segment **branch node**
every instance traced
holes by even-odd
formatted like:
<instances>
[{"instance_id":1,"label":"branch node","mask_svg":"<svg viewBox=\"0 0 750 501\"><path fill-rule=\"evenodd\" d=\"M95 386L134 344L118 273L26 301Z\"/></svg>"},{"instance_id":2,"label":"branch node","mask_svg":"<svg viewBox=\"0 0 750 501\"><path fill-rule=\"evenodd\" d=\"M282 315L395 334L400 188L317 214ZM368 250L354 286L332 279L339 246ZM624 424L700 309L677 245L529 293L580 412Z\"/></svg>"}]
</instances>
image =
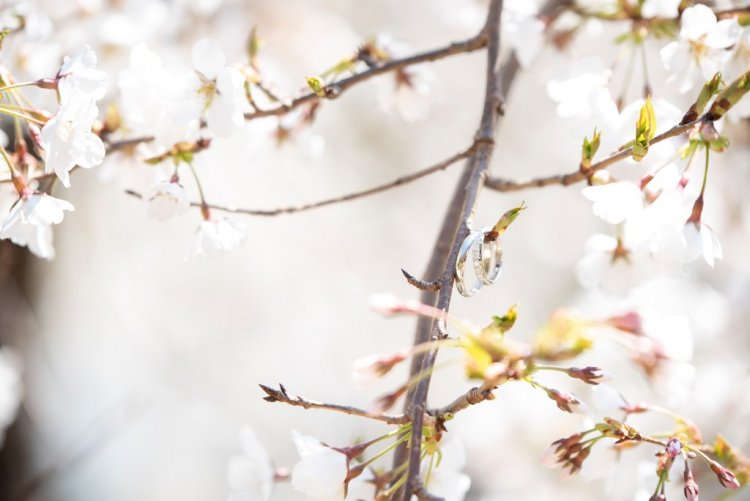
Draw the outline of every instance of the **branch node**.
<instances>
[{"instance_id":1,"label":"branch node","mask_svg":"<svg viewBox=\"0 0 750 501\"><path fill-rule=\"evenodd\" d=\"M434 281L428 281L419 279L414 276L402 268L401 271L404 276L409 284L413 286L422 291L435 292L440 289L440 282L436 280Z\"/></svg>"}]
</instances>

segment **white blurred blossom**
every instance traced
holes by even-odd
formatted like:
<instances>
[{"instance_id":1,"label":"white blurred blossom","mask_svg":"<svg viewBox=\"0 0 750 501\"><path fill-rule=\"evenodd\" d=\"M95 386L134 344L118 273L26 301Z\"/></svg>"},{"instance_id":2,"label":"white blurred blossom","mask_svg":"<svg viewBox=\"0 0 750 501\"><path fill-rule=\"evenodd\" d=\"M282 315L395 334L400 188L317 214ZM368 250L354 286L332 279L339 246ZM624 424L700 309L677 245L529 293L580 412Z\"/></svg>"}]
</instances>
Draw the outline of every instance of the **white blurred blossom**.
<instances>
[{"instance_id":1,"label":"white blurred blossom","mask_svg":"<svg viewBox=\"0 0 750 501\"><path fill-rule=\"evenodd\" d=\"M12 207L7 217L0 228L0 239L8 239L17 245L28 247L30 251L39 257L46 259L54 258L55 253L52 241L52 232L51 225L58 224L63 220L65 211L74 211L74 206L68 202L43 193L30 193L19 199Z\"/></svg>"},{"instance_id":2,"label":"white blurred blossom","mask_svg":"<svg viewBox=\"0 0 750 501\"><path fill-rule=\"evenodd\" d=\"M192 257L216 257L224 252L228 252L237 249L244 241L246 236L240 228L238 224L230 221L225 218L203 220L197 232L193 247Z\"/></svg>"},{"instance_id":3,"label":"white blurred blossom","mask_svg":"<svg viewBox=\"0 0 750 501\"><path fill-rule=\"evenodd\" d=\"M653 18L658 17L670 19L671 18L676 18L679 14L678 8L682 0L645 0L641 8L641 15L645 18Z\"/></svg>"},{"instance_id":4,"label":"white blurred blossom","mask_svg":"<svg viewBox=\"0 0 750 501\"><path fill-rule=\"evenodd\" d=\"M509 0L504 2L502 19L504 32L503 34L514 51L521 65L525 67L529 66L544 45L544 23L537 17L538 9L536 3L528 0Z\"/></svg>"},{"instance_id":5,"label":"white blurred blossom","mask_svg":"<svg viewBox=\"0 0 750 501\"><path fill-rule=\"evenodd\" d=\"M106 72L96 69L97 59L95 52L88 46L84 47L72 55L65 57L58 73L59 82L58 87L62 103L77 97L84 97L94 101L102 99L106 92L108 78Z\"/></svg>"},{"instance_id":6,"label":"white blurred blossom","mask_svg":"<svg viewBox=\"0 0 750 501\"><path fill-rule=\"evenodd\" d=\"M19 360L15 353L6 347L0 347L0 449L4 441L4 433L6 428L12 424L15 419L21 401L23 390L22 380L19 368Z\"/></svg>"},{"instance_id":7,"label":"white blurred blossom","mask_svg":"<svg viewBox=\"0 0 750 501\"><path fill-rule=\"evenodd\" d=\"M145 198L148 204L147 209L148 215L159 221L165 221L174 217L185 213L191 206L184 188L179 183L171 181L162 181L151 187Z\"/></svg>"},{"instance_id":8,"label":"white blurred blossom","mask_svg":"<svg viewBox=\"0 0 750 501\"><path fill-rule=\"evenodd\" d=\"M244 427L240 433L240 443L243 454L232 457L228 464L227 480L231 492L227 501L267 501L270 497L273 489L274 477L274 469L269 454L258 439L252 428Z\"/></svg>"},{"instance_id":9,"label":"white blurred blossom","mask_svg":"<svg viewBox=\"0 0 750 501\"><path fill-rule=\"evenodd\" d=\"M627 181L621 181L617 182L584 187L582 193L587 199L593 202L592 207L594 214L610 224L618 224L623 222L629 217L643 208L643 201L640 188L634 183Z\"/></svg>"},{"instance_id":10,"label":"white blurred blossom","mask_svg":"<svg viewBox=\"0 0 750 501\"><path fill-rule=\"evenodd\" d=\"M76 166L90 168L102 163L105 155L105 150L102 140L95 134L91 130L98 113L98 108L93 100L84 95L73 94L62 102L59 111L41 128L41 145L44 150L43 155L45 162L45 172L56 174L65 187L69 187L69 172Z\"/></svg>"},{"instance_id":11,"label":"white blurred blossom","mask_svg":"<svg viewBox=\"0 0 750 501\"><path fill-rule=\"evenodd\" d=\"M576 274L579 281L584 287L598 287L604 292L615 295L624 295L634 287L655 277L658 270L657 264L649 254L641 250L629 246L627 234L621 239L599 233L591 236L584 245L584 254L576 265Z\"/></svg>"},{"instance_id":12,"label":"white blurred blossom","mask_svg":"<svg viewBox=\"0 0 750 501\"><path fill-rule=\"evenodd\" d=\"M714 74L722 70L730 56L730 52L726 50L736 43L740 34L740 26L735 18L725 19L719 21L714 13L709 7L700 4L688 8L683 11L681 18L681 27L678 39L664 47L661 51L661 57L665 67L672 73L667 82L678 82L679 92L685 93L691 90L696 84L700 84L712 78Z\"/></svg>"},{"instance_id":13,"label":"white blurred blossom","mask_svg":"<svg viewBox=\"0 0 750 501\"><path fill-rule=\"evenodd\" d=\"M345 483L348 472L348 462L345 455L324 445L316 438L302 435L293 430L293 439L301 460L293 467L291 483L294 489L304 494L310 501L335 501L344 499Z\"/></svg>"},{"instance_id":14,"label":"white blurred blossom","mask_svg":"<svg viewBox=\"0 0 750 501\"><path fill-rule=\"evenodd\" d=\"M194 45L192 51L192 60L195 70L199 73L201 82L197 91L203 98L203 104L208 129L218 136L228 136L242 128L244 124L243 111L246 99L244 93L245 77L236 69L226 65L226 56L218 43L208 39L200 39Z\"/></svg>"},{"instance_id":15,"label":"white blurred blossom","mask_svg":"<svg viewBox=\"0 0 750 501\"><path fill-rule=\"evenodd\" d=\"M463 472L466 462L466 456L464 448L457 438L450 438L440 445L441 459L438 466L434 467L426 481L426 487L430 494L443 498L446 501L463 501L471 485L471 478Z\"/></svg>"}]
</instances>

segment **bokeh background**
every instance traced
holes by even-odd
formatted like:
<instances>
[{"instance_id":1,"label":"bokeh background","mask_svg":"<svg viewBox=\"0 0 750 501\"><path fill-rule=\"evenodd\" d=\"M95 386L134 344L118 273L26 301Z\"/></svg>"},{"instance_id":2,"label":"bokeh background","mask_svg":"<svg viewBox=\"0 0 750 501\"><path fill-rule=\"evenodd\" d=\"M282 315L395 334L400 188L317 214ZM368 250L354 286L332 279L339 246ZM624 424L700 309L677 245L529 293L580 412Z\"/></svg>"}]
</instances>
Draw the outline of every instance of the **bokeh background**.
<instances>
[{"instance_id":1,"label":"bokeh background","mask_svg":"<svg viewBox=\"0 0 750 501\"><path fill-rule=\"evenodd\" d=\"M46 263L2 241L0 257L0 342L17 353L23 381L23 404L0 452L0 499L69 500L207 500L227 497L227 460L240 452L238 432L250 424L278 466L293 466L297 458L290 432L294 429L339 446L384 431L381 426L346 416L265 403L257 384L284 383L290 392L314 399L363 406L403 381L402 370L367 389L355 387L350 376L352 361L369 354L399 350L411 344L415 323L411 318L384 319L368 309L368 297L382 291L413 299L418 293L405 282L399 268L422 274L461 166L373 197L298 214L266 218L239 216L249 237L243 247L218 259L187 259L200 218L198 210L164 224L147 217L144 203L123 193L125 189L147 190L154 178L153 169L115 155L99 168L74 174L73 187L63 195L77 207L56 230L57 259ZM712 270L701 262L689 266L685 278L656 279L626 298L612 298L579 287L573 269L588 235L603 228L577 186L504 194L483 192L475 220L486 225L523 200L529 207L504 237L505 267L503 279L471 300L455 296L452 311L479 324L519 302L519 320L511 334L526 340L562 305L596 319L637 308L659 317L686 318L685 343L693 345L695 377L681 392L650 383L617 347L603 343L584 361L605 367L616 376L611 384L633 401L655 401L692 417L710 438L719 431L739 447L750 447L748 386L750 261L747 188L750 184L750 137L746 121L730 130L733 146L712 168L706 215L724 245L725 258ZM249 31L255 25L265 42L260 61L267 78L291 95L300 90L304 75L318 74L355 49L365 38L386 32L418 51L472 36L482 24L484 3L469 0L351 1L88 0L27 2L27 8L48 17L49 26L38 35L7 40L0 55L10 68L26 57L23 73L54 76L63 55L90 43L111 78L111 99L117 100L116 81L132 46L143 41L166 60L188 62L191 43L205 35L222 43L230 61L242 59ZM482 53L454 57L429 65L430 91L416 122L382 109L394 85L389 75L374 79L323 105L312 128L278 148L266 124L251 124L233 139L219 139L195 160L210 202L260 209L297 204L363 189L428 166L468 146L477 126L484 89ZM549 442L578 430L582 417L561 414L544 395L519 384L500 388L497 399L462 413L448 426L466 448L466 471L474 480L467 500L629 500L656 483L651 469L640 466L657 451L632 451L619 458L605 450L579 477L563 482L538 460ZM568 53L547 48L518 78L509 97L491 169L495 175L525 177L572 171L578 164L580 139L544 92L546 81L586 54L616 60L610 27L593 25ZM437 373L429 400L437 406L470 387L457 365ZM588 387L552 378L558 387L571 389L590 402ZM278 485L273 500L302 499L286 484ZM710 474L702 481L706 500L721 494ZM622 165L613 171L625 176L633 166ZM742 490L734 499L750 499ZM656 419L654 429L669 425Z\"/></svg>"}]
</instances>

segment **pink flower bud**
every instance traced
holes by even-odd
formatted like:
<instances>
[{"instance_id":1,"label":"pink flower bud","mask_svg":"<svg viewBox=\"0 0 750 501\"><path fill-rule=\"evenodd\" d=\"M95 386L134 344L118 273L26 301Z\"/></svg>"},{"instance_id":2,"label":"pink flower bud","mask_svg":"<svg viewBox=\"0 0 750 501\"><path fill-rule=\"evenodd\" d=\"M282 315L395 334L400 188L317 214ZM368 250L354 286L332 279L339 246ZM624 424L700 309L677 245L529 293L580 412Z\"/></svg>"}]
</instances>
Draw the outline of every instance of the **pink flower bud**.
<instances>
[{"instance_id":1,"label":"pink flower bud","mask_svg":"<svg viewBox=\"0 0 750 501\"><path fill-rule=\"evenodd\" d=\"M724 467L715 461L710 464L711 469L717 476L718 480L722 486L728 489L734 490L740 487L740 484L735 475L728 469Z\"/></svg>"},{"instance_id":2,"label":"pink flower bud","mask_svg":"<svg viewBox=\"0 0 750 501\"><path fill-rule=\"evenodd\" d=\"M672 438L667 442L666 451L667 455L671 458L675 458L681 453L682 449L682 443L676 438Z\"/></svg>"},{"instance_id":3,"label":"pink flower bud","mask_svg":"<svg viewBox=\"0 0 750 501\"><path fill-rule=\"evenodd\" d=\"M629 312L622 315L610 317L606 321L607 324L616 329L634 335L643 335L642 318L640 314L636 312Z\"/></svg>"},{"instance_id":4,"label":"pink flower bud","mask_svg":"<svg viewBox=\"0 0 750 501\"><path fill-rule=\"evenodd\" d=\"M576 378L592 385L597 385L602 382L608 381L612 379L611 374L598 367L589 366L584 368L570 368L567 372L570 377Z\"/></svg>"},{"instance_id":5,"label":"pink flower bud","mask_svg":"<svg viewBox=\"0 0 750 501\"><path fill-rule=\"evenodd\" d=\"M588 410L585 404L582 403L577 397L572 394L554 389L549 389L547 392L548 396L555 401L559 409L569 413L586 414Z\"/></svg>"},{"instance_id":6,"label":"pink flower bud","mask_svg":"<svg viewBox=\"0 0 750 501\"><path fill-rule=\"evenodd\" d=\"M698 501L699 497L699 490L698 485L695 481L692 472L689 467L689 464L686 460L685 464L684 479L685 484L684 488L684 492L685 498L689 501Z\"/></svg>"}]
</instances>

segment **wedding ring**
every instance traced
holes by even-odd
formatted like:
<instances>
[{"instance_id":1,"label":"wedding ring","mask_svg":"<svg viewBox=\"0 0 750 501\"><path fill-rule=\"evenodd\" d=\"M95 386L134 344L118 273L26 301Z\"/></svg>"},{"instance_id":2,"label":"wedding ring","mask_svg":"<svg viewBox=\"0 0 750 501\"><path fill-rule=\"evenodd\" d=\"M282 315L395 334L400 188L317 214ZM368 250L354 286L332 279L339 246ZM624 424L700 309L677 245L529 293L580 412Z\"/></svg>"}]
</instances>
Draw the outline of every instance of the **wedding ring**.
<instances>
[{"instance_id":1,"label":"wedding ring","mask_svg":"<svg viewBox=\"0 0 750 501\"><path fill-rule=\"evenodd\" d=\"M456 260L455 269L456 287L460 294L466 297L470 297L474 295L481 289L483 282L481 278L482 274L477 274L477 280L471 288L467 290L464 277L465 265L469 253L475 245L479 241L480 237L483 239L484 232L472 230L462 243Z\"/></svg>"},{"instance_id":2,"label":"wedding ring","mask_svg":"<svg viewBox=\"0 0 750 501\"><path fill-rule=\"evenodd\" d=\"M475 273L484 285L491 285L497 280L503 269L502 250L499 239L492 240L487 242L486 237L493 229L493 227L486 227L480 230L480 235L476 238L472 247L472 260Z\"/></svg>"}]
</instances>

